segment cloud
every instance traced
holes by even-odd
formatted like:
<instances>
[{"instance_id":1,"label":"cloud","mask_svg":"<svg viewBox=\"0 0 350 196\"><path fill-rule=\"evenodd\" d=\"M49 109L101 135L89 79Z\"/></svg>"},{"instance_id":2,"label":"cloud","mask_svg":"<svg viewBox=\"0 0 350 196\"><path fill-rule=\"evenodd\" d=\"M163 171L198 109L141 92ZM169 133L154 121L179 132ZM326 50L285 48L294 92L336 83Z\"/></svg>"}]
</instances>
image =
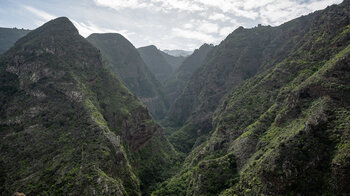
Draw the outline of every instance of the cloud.
<instances>
[{"instance_id":1,"label":"cloud","mask_svg":"<svg viewBox=\"0 0 350 196\"><path fill-rule=\"evenodd\" d=\"M340 3L343 1L341 0L322 0L320 1L316 0L312 0L310 4L307 5L307 7L308 9L313 11L323 9L327 7L329 5Z\"/></svg>"},{"instance_id":2,"label":"cloud","mask_svg":"<svg viewBox=\"0 0 350 196\"><path fill-rule=\"evenodd\" d=\"M7 4L1 4L0 21L0 25L34 28L58 16L67 16L72 21L79 31L81 35L86 36L96 32L98 33L117 32L128 38L136 46L142 46L146 44L155 44L161 48L179 48L186 49L198 47L205 42L217 44L236 28L243 25L246 28L250 28L260 24L275 26L316 10L322 9L329 5L336 3L340 3L342 0L250 0L94 0L74 1L64 0L48 2L41 0L35 0L29 4L26 0L17 0Z\"/></svg>"},{"instance_id":3,"label":"cloud","mask_svg":"<svg viewBox=\"0 0 350 196\"><path fill-rule=\"evenodd\" d=\"M71 20L72 22L76 27L79 31L79 32L82 36L86 37L93 33L117 33L121 34L128 39L129 39L128 37L135 34L135 33L127 31L128 30L119 30L107 28L105 28L97 26L90 22L86 23L82 22L78 22L74 20Z\"/></svg>"},{"instance_id":4,"label":"cloud","mask_svg":"<svg viewBox=\"0 0 350 196\"><path fill-rule=\"evenodd\" d=\"M206 22L208 21L202 21L198 22L199 26L198 24L198 29L200 32L209 33L217 33L218 31L218 25L214 23Z\"/></svg>"},{"instance_id":5,"label":"cloud","mask_svg":"<svg viewBox=\"0 0 350 196\"><path fill-rule=\"evenodd\" d=\"M44 11L40 10L30 6L24 5L22 5L23 8L28 11L32 13L38 17L42 20L47 21L57 18L57 17Z\"/></svg>"},{"instance_id":6,"label":"cloud","mask_svg":"<svg viewBox=\"0 0 350 196\"><path fill-rule=\"evenodd\" d=\"M326 8L328 4L329 5L335 4L341 2L341 0L314 0L308 1L298 2L294 0L290 0L267 2L271 0L266 0L266 4L261 4L258 8L259 17L262 23L266 24L275 25L279 25L285 22L290 20L317 10Z\"/></svg>"},{"instance_id":7,"label":"cloud","mask_svg":"<svg viewBox=\"0 0 350 196\"><path fill-rule=\"evenodd\" d=\"M285 0L281 1L273 0L258 0L260 1L252 0L126 0L93 0L97 5L111 8L116 10L127 9L142 9L144 8L155 11L161 11L167 13L170 11L180 11L192 13L197 13L196 16L201 16L206 15L203 13L210 13L208 19L215 21L220 21L224 22L234 18L235 17L240 17L251 20L259 20L260 22L272 25L276 25L301 15L309 13L318 9L322 9L329 5L336 3L339 3L343 0L307 0L303 1L291 0Z\"/></svg>"},{"instance_id":8,"label":"cloud","mask_svg":"<svg viewBox=\"0 0 350 196\"><path fill-rule=\"evenodd\" d=\"M139 1L137 0L129 0L125 1L115 0L95 0L93 1L97 4L95 5L109 7L118 10L128 8L134 9L139 8L143 8L147 5L139 3Z\"/></svg>"},{"instance_id":9,"label":"cloud","mask_svg":"<svg viewBox=\"0 0 350 196\"><path fill-rule=\"evenodd\" d=\"M262 0L258 1L254 0L246 0L242 2L242 6L244 10L250 10L263 7L269 4L274 3L274 1L277 2L274 0Z\"/></svg>"},{"instance_id":10,"label":"cloud","mask_svg":"<svg viewBox=\"0 0 350 196\"><path fill-rule=\"evenodd\" d=\"M156 5L161 7L166 10L174 10L194 12L198 11L202 11L205 9L200 5L195 2L196 1L180 0L150 0L155 4L152 4L153 6Z\"/></svg>"},{"instance_id":11,"label":"cloud","mask_svg":"<svg viewBox=\"0 0 350 196\"><path fill-rule=\"evenodd\" d=\"M126 30L119 30L108 28L106 28L100 27L91 22L79 22L75 20L71 19L70 19L77 29L82 36L86 37L93 33L119 33L126 37L130 37L128 36L135 34ZM40 21L36 21L37 25L42 25L42 24L58 17L54 15L30 6L24 5L22 5L23 8L40 18Z\"/></svg>"},{"instance_id":12,"label":"cloud","mask_svg":"<svg viewBox=\"0 0 350 196\"><path fill-rule=\"evenodd\" d=\"M172 35L175 37L180 37L188 39L192 39L201 41L204 43L214 43L218 41L218 38L208 34L204 33L200 31L189 30L187 29L173 28L172 31Z\"/></svg>"},{"instance_id":13,"label":"cloud","mask_svg":"<svg viewBox=\"0 0 350 196\"><path fill-rule=\"evenodd\" d=\"M214 20L219 20L224 22L225 21L229 21L231 18L227 16L223 15L225 14L219 13L215 13L211 15L210 15L208 19L212 20L216 21Z\"/></svg>"},{"instance_id":14,"label":"cloud","mask_svg":"<svg viewBox=\"0 0 350 196\"><path fill-rule=\"evenodd\" d=\"M102 6L111 8L116 10L127 9L140 9L145 8L152 9L156 11L167 11L171 10L186 11L192 12L197 11L202 11L205 9L202 7L197 3L192 1L184 0L126 0L128 1L122 0L94 0L95 4L99 6Z\"/></svg>"},{"instance_id":15,"label":"cloud","mask_svg":"<svg viewBox=\"0 0 350 196\"><path fill-rule=\"evenodd\" d=\"M184 28L188 29L192 29L194 25L190 23L186 23L184 26Z\"/></svg>"},{"instance_id":16,"label":"cloud","mask_svg":"<svg viewBox=\"0 0 350 196\"><path fill-rule=\"evenodd\" d=\"M222 28L221 28L219 32L220 36L226 36L232 32L234 32L232 31L238 27L224 27Z\"/></svg>"}]
</instances>

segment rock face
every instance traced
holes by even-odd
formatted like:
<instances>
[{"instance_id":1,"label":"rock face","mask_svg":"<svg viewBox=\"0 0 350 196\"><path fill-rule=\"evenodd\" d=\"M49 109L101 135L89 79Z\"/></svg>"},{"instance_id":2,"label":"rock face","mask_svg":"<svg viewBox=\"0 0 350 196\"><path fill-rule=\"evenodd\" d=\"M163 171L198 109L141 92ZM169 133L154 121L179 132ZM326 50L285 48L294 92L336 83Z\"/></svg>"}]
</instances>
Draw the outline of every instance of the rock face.
<instances>
[{"instance_id":1,"label":"rock face","mask_svg":"<svg viewBox=\"0 0 350 196\"><path fill-rule=\"evenodd\" d=\"M283 61L286 56L295 48L309 29L309 25L310 17L304 17L291 21L278 27L262 26L250 29L238 28L210 52L204 61L203 65L198 68L193 74L187 84L182 93L170 108L166 118L168 125L181 128L169 138L175 145L180 144L178 150L188 153L195 143L201 142L209 133L213 128L211 119L215 110L222 99L227 93L235 89L245 81L269 69L275 65Z\"/></svg>"},{"instance_id":2,"label":"rock face","mask_svg":"<svg viewBox=\"0 0 350 196\"><path fill-rule=\"evenodd\" d=\"M345 0L342 4L332 6L328 8L294 20L277 27L259 27L251 29L239 28L211 52L207 63L194 73L181 97L176 102L169 116L173 116L176 124L185 125L170 137L178 149L189 152L183 147L187 142L190 152L181 169L176 175L159 186L155 195L274 195L346 195L350 193L349 185L350 179L350 140L349 136L350 126L350 20L350 2ZM198 126L199 122L208 122L207 126Z\"/></svg>"},{"instance_id":3,"label":"rock face","mask_svg":"<svg viewBox=\"0 0 350 196\"><path fill-rule=\"evenodd\" d=\"M103 60L107 67L121 79L131 92L135 95L146 105L153 116L157 119L163 118L165 115L169 107L164 97L163 87L153 74L147 67L141 58L136 48L126 39L122 35L114 33L110 33L106 34L92 34L86 39L101 51Z\"/></svg>"},{"instance_id":4,"label":"rock face","mask_svg":"<svg viewBox=\"0 0 350 196\"><path fill-rule=\"evenodd\" d=\"M215 47L212 45L204 44L198 49L193 52L193 54L186 58L184 62L181 65L169 78L166 82L165 85L166 98L167 98L169 104L171 104L180 96L186 85L193 73L203 62L207 56L207 54Z\"/></svg>"},{"instance_id":5,"label":"rock face","mask_svg":"<svg viewBox=\"0 0 350 196\"><path fill-rule=\"evenodd\" d=\"M143 60L158 80L162 83L166 81L173 71L172 67L165 59L161 51L157 49L154 45L150 45L152 46L149 46L138 48L138 52L139 52Z\"/></svg>"},{"instance_id":6,"label":"rock face","mask_svg":"<svg viewBox=\"0 0 350 196\"><path fill-rule=\"evenodd\" d=\"M17 191L29 195L139 195L153 183L161 179L163 170L172 164L170 158L175 156L172 148L162 134L162 129L153 121L146 108L128 90L103 64L98 50L85 40L67 18L58 18L47 23L22 38L0 58L0 192L6 195L11 195Z\"/></svg>"},{"instance_id":7,"label":"rock face","mask_svg":"<svg viewBox=\"0 0 350 196\"><path fill-rule=\"evenodd\" d=\"M1 28L0 26L0 55L4 53L6 51L20 38L24 36L31 31L29 30L20 29L12 28Z\"/></svg>"}]
</instances>

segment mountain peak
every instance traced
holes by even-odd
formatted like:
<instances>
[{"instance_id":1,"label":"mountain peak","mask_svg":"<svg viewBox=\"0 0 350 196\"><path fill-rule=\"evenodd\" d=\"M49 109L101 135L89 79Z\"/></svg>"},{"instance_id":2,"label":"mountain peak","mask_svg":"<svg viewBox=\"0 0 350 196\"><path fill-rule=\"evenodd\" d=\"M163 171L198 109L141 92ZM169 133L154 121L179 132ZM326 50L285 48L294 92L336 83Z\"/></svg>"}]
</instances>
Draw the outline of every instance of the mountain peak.
<instances>
[{"instance_id":1,"label":"mountain peak","mask_svg":"<svg viewBox=\"0 0 350 196\"><path fill-rule=\"evenodd\" d=\"M145 49L158 50L158 48L154 45L148 45L150 46L146 46L138 48L138 49L142 49L140 50Z\"/></svg>"},{"instance_id":2,"label":"mountain peak","mask_svg":"<svg viewBox=\"0 0 350 196\"><path fill-rule=\"evenodd\" d=\"M61 32L69 33L67 32L74 33L78 33L78 31L77 29L70 20L66 17L61 17L54 19L48 22L41 27L37 29L40 30L48 30L52 31L54 30L58 32L56 33L63 33Z\"/></svg>"},{"instance_id":3,"label":"mountain peak","mask_svg":"<svg viewBox=\"0 0 350 196\"><path fill-rule=\"evenodd\" d=\"M208 44L206 43L204 44L201 46L200 46L199 50L205 48L209 48L207 47L211 48L215 46L212 44Z\"/></svg>"},{"instance_id":4,"label":"mountain peak","mask_svg":"<svg viewBox=\"0 0 350 196\"><path fill-rule=\"evenodd\" d=\"M84 44L84 39L79 33L77 29L70 20L66 17L59 17L48 22L36 29L27 34L26 36L20 39L15 43L14 47L9 50L15 51L19 48L24 47L28 50L37 51L35 50L40 50L43 48L47 48L43 51L51 51L51 53L59 51L63 52L68 50L64 49L68 46L72 46L71 42L75 42L77 46L79 42Z\"/></svg>"},{"instance_id":5,"label":"mountain peak","mask_svg":"<svg viewBox=\"0 0 350 196\"><path fill-rule=\"evenodd\" d=\"M43 25L35 30L28 33L28 35L19 40L16 44L16 45L24 43L30 41L34 43L37 41L41 43L47 42L48 43L52 43L54 39L55 40L65 40L73 38L71 37L75 37L79 36L80 37L79 33L77 29L70 20L66 17L59 17L48 22Z\"/></svg>"}]
</instances>

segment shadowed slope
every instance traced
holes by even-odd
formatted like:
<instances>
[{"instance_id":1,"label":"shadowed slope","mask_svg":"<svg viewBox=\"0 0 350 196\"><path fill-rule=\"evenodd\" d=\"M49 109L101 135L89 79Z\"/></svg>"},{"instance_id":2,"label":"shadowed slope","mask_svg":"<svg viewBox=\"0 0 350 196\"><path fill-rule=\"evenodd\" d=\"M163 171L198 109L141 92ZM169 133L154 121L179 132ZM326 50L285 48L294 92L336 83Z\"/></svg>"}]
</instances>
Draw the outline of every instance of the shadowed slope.
<instances>
[{"instance_id":1,"label":"shadowed slope","mask_svg":"<svg viewBox=\"0 0 350 196\"><path fill-rule=\"evenodd\" d=\"M64 195L68 194L79 195L138 195L151 184L160 179L164 168L170 164L170 157L175 153L162 134L162 130L152 119L147 110L128 89L103 66L98 50L80 36L77 30L67 18L58 18L47 23L22 38L7 52L3 55L0 61L0 129L1 133L0 146L0 163L2 171L0 191L6 195L10 195L17 191L30 195ZM152 152L153 157L148 156Z\"/></svg>"}]
</instances>

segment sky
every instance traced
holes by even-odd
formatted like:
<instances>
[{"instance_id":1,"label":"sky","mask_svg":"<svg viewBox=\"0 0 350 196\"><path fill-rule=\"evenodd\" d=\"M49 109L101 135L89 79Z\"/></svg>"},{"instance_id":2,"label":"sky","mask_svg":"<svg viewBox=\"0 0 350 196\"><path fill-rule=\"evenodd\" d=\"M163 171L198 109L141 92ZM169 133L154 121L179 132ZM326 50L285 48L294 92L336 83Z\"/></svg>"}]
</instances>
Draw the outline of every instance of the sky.
<instances>
[{"instance_id":1,"label":"sky","mask_svg":"<svg viewBox=\"0 0 350 196\"><path fill-rule=\"evenodd\" d=\"M266 25L276 26L300 16L305 15L317 10L323 9L332 4L339 4L343 0L28 0L0 0L0 27L13 27L29 29L34 29L48 21L57 17L64 16L68 17L77 28L82 36L86 37L92 33L111 33L115 32L123 35L137 47L149 45L155 45L162 50L167 49L172 49L193 50L205 43L219 44L227 35L240 26L247 28L251 28L259 24Z\"/></svg>"}]
</instances>

